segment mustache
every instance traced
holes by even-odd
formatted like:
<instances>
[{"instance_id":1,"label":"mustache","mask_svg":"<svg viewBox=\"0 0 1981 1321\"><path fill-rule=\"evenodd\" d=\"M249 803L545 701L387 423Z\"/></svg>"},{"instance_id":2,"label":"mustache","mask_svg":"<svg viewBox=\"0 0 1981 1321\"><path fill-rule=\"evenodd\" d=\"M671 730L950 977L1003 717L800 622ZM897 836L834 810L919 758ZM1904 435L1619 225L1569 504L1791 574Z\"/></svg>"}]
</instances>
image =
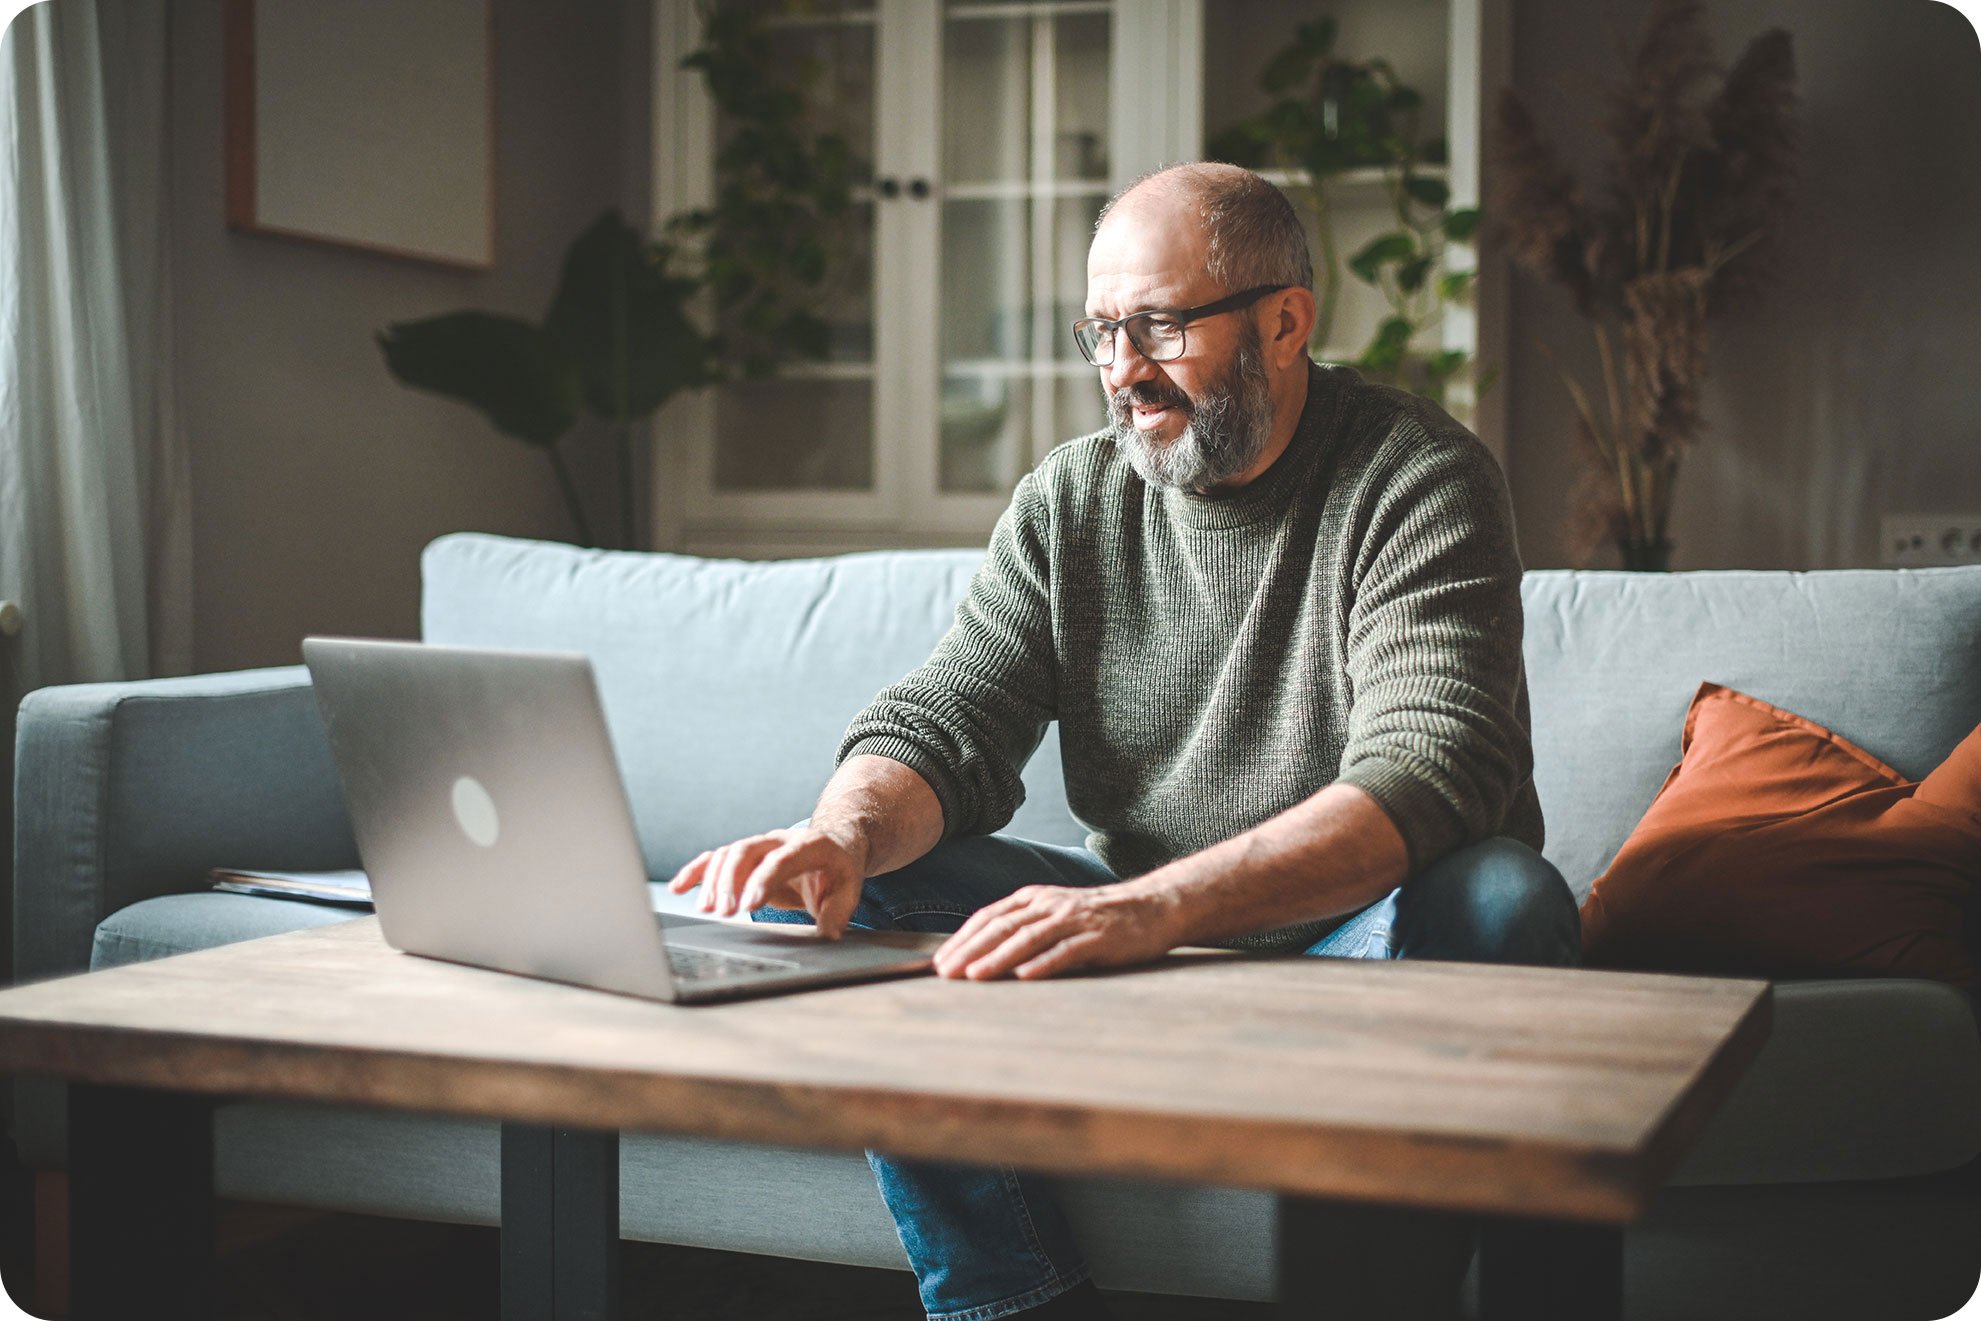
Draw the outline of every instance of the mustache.
<instances>
[{"instance_id":1,"label":"mustache","mask_svg":"<svg viewBox=\"0 0 1981 1321\"><path fill-rule=\"evenodd\" d=\"M1174 408L1188 416L1195 410L1188 396L1174 385L1152 381L1143 381L1113 392L1109 397L1110 411L1117 420L1125 418L1131 404Z\"/></svg>"}]
</instances>

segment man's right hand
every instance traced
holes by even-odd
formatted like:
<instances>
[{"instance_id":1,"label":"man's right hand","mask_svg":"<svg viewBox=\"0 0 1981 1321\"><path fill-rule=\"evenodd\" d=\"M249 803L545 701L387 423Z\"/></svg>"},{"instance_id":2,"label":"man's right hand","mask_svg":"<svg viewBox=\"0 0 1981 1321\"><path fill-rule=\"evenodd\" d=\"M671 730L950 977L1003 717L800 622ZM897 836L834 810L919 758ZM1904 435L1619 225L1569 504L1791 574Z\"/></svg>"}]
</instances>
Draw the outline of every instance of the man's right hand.
<instances>
[{"instance_id":1,"label":"man's right hand","mask_svg":"<svg viewBox=\"0 0 1981 1321\"><path fill-rule=\"evenodd\" d=\"M860 898L867 864L867 843L858 833L834 834L804 824L755 836L701 854L681 869L668 884L676 895L701 886L699 908L704 912L725 917L767 906L807 911L824 937L839 938Z\"/></svg>"}]
</instances>

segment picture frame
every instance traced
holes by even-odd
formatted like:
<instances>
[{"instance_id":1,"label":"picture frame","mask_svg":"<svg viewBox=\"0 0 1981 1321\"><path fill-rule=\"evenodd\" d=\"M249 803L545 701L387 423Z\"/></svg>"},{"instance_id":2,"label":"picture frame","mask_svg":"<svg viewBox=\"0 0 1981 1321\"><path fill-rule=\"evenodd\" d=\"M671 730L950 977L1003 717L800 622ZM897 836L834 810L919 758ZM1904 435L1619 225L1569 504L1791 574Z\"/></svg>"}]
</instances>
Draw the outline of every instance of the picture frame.
<instances>
[{"instance_id":1,"label":"picture frame","mask_svg":"<svg viewBox=\"0 0 1981 1321\"><path fill-rule=\"evenodd\" d=\"M494 134L494 44L491 0L226 0L226 206L228 226L237 232L272 235L472 271L492 270L495 262Z\"/></svg>"}]
</instances>

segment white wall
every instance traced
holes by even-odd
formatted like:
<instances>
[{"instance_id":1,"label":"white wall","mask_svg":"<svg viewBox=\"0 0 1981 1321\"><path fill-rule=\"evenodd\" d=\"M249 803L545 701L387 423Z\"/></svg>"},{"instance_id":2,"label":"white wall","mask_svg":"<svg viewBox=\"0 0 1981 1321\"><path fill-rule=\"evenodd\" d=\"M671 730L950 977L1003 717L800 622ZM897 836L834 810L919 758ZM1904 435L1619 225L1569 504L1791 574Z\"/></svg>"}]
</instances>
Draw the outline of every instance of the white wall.
<instances>
[{"instance_id":1,"label":"white wall","mask_svg":"<svg viewBox=\"0 0 1981 1321\"><path fill-rule=\"evenodd\" d=\"M497 254L493 272L469 273L296 241L228 231L224 223L222 5L219 0L172 0L172 34L176 379L191 456L195 510L196 668L201 671L296 662L300 637L314 631L409 637L417 632L418 551L437 534L464 529L565 539L573 535L548 465L541 454L500 436L467 407L408 390L388 376L373 336L388 323L475 306L536 320L550 301L565 247L605 206L617 202L629 217L645 217L643 107L629 112L626 97L644 97L644 5L604 0L495 0ZM598 499L594 521L602 525L610 472L595 429L578 455Z\"/></svg>"},{"instance_id":2,"label":"white wall","mask_svg":"<svg viewBox=\"0 0 1981 1321\"><path fill-rule=\"evenodd\" d=\"M1974 223L1981 210L1981 45L1963 16L1936 0L1713 0L1709 6L1719 57L1730 65L1753 36L1774 25L1793 33L1800 81L1803 176L1797 207L1779 238L1778 282L1753 314L1714 323L1712 375L1703 401L1710 429L1681 471L1673 529L1676 568L1875 566L1880 512L1981 512L1981 392L1973 385L1981 352L1981 255ZM1521 275L1514 288L1508 463L1524 555L1530 567L1568 565L1561 516L1574 475L1573 409L1552 368L1530 343L1538 335L1593 380L1600 380L1588 331L1560 287ZM1591 80L1617 69L1613 34L1635 35L1643 0L1515 0L1514 81L1587 178L1601 144L1585 99Z\"/></svg>"}]
</instances>

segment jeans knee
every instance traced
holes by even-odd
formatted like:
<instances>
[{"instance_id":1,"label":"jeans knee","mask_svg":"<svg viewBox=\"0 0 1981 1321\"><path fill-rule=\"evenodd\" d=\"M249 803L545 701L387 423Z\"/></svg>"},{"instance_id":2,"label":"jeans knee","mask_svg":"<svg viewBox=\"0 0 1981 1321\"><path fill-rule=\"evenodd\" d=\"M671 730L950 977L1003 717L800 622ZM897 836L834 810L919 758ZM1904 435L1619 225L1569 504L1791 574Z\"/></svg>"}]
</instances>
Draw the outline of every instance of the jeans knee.
<instances>
[{"instance_id":1,"label":"jeans knee","mask_svg":"<svg viewBox=\"0 0 1981 1321\"><path fill-rule=\"evenodd\" d=\"M1480 962L1571 965L1580 960L1580 921L1572 893L1557 869L1530 846L1512 839L1496 838L1455 852L1407 882L1399 896L1397 946L1398 957L1428 957Z\"/></svg>"}]
</instances>

